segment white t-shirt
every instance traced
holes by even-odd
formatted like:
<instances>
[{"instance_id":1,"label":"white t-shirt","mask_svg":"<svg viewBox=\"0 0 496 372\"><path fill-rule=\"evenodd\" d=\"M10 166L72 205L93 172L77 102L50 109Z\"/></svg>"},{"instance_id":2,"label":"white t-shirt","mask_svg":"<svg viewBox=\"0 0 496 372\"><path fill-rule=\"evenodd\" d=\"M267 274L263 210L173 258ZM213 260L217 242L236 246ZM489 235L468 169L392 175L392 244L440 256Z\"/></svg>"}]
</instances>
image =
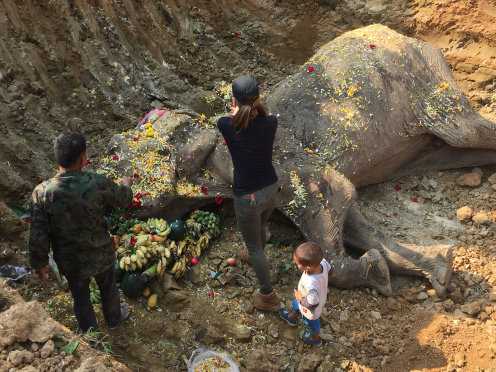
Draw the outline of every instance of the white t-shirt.
<instances>
[{"instance_id":1,"label":"white t-shirt","mask_svg":"<svg viewBox=\"0 0 496 372\"><path fill-rule=\"evenodd\" d=\"M303 273L298 284L298 290L301 294L305 302L312 306L310 308L304 307L300 302L299 307L301 314L310 320L314 320L319 319L327 298L328 288L328 274L332 267L324 258L320 264L322 268L322 273L310 275Z\"/></svg>"}]
</instances>

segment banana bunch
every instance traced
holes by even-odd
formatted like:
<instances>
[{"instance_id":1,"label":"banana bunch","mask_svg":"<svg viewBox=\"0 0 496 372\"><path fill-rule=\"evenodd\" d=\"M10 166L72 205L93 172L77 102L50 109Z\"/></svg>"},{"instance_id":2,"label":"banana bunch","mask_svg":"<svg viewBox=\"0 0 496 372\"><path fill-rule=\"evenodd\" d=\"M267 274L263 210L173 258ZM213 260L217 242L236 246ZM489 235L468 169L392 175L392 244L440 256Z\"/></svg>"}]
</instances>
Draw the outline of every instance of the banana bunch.
<instances>
[{"instance_id":1,"label":"banana bunch","mask_svg":"<svg viewBox=\"0 0 496 372\"><path fill-rule=\"evenodd\" d=\"M203 233L196 241L191 239L190 241L189 239L188 253L193 257L200 257L204 249L208 247L210 240L210 235L207 233Z\"/></svg>"},{"instance_id":2,"label":"banana bunch","mask_svg":"<svg viewBox=\"0 0 496 372\"><path fill-rule=\"evenodd\" d=\"M187 257L183 256L175 262L170 272L177 278L183 276L186 271L187 267Z\"/></svg>"},{"instance_id":3,"label":"banana bunch","mask_svg":"<svg viewBox=\"0 0 496 372\"><path fill-rule=\"evenodd\" d=\"M160 237L165 239L167 238L171 231L170 227L167 222L163 219L153 218L149 218L143 227L145 231L145 232L156 235Z\"/></svg>"},{"instance_id":4,"label":"banana bunch","mask_svg":"<svg viewBox=\"0 0 496 372\"><path fill-rule=\"evenodd\" d=\"M193 212L190 217L186 222L190 235L195 238L199 238L202 233L208 233L212 239L216 237L220 234L220 218L214 213L206 211L196 210L198 211Z\"/></svg>"}]
</instances>

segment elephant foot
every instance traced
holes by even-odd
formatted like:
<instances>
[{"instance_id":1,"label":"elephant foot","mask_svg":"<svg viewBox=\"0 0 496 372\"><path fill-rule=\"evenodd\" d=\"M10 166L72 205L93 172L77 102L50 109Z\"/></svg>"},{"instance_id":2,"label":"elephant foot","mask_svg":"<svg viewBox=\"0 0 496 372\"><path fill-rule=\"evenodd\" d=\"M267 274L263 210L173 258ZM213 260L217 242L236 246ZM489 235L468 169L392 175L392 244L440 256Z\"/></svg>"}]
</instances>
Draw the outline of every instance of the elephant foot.
<instances>
[{"instance_id":1,"label":"elephant foot","mask_svg":"<svg viewBox=\"0 0 496 372\"><path fill-rule=\"evenodd\" d=\"M453 247L449 245L417 246L413 245L401 244L411 252L415 252L414 258L421 256L422 258L416 261L411 261L416 263L418 267L416 275L425 276L430 282L438 297L443 298L447 296L447 289L450 282L453 270ZM399 273L403 273L400 269Z\"/></svg>"},{"instance_id":2,"label":"elephant foot","mask_svg":"<svg viewBox=\"0 0 496 372\"><path fill-rule=\"evenodd\" d=\"M373 249L367 252L357 260L350 257L339 257L332 260L333 268L329 274L329 285L339 288L348 289L359 287L366 287L375 289L384 296L390 296L392 292L389 269L385 260L379 252Z\"/></svg>"},{"instance_id":3,"label":"elephant foot","mask_svg":"<svg viewBox=\"0 0 496 372\"><path fill-rule=\"evenodd\" d=\"M372 249L359 258L362 264L362 278L365 286L376 289L380 293L385 296L392 296L392 291L389 268L385 259L378 250Z\"/></svg>"}]
</instances>

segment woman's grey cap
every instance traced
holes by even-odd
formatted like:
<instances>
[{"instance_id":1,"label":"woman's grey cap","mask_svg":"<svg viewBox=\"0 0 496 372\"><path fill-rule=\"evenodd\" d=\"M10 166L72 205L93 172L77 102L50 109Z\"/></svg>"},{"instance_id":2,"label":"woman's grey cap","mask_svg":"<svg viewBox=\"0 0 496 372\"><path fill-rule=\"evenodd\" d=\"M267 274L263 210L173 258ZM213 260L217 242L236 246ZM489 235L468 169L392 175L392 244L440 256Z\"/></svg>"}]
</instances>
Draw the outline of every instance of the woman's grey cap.
<instances>
[{"instance_id":1,"label":"woman's grey cap","mask_svg":"<svg viewBox=\"0 0 496 372\"><path fill-rule=\"evenodd\" d=\"M244 75L239 77L233 81L232 86L233 95L238 101L238 102L242 104L247 103L252 99L259 96L259 86L257 80L252 76L248 75Z\"/></svg>"}]
</instances>

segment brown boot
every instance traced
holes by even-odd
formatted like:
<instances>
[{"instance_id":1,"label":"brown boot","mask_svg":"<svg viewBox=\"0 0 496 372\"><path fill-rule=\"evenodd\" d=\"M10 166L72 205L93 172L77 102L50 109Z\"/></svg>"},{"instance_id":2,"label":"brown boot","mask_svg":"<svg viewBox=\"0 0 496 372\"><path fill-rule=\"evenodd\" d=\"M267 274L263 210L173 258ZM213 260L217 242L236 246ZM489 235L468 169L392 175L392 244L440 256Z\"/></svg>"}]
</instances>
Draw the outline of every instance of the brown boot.
<instances>
[{"instance_id":1,"label":"brown boot","mask_svg":"<svg viewBox=\"0 0 496 372\"><path fill-rule=\"evenodd\" d=\"M271 311L275 312L281 310L281 302L274 290L269 294L265 295L257 291L254 296L254 306L257 310L264 311Z\"/></svg>"}]
</instances>

